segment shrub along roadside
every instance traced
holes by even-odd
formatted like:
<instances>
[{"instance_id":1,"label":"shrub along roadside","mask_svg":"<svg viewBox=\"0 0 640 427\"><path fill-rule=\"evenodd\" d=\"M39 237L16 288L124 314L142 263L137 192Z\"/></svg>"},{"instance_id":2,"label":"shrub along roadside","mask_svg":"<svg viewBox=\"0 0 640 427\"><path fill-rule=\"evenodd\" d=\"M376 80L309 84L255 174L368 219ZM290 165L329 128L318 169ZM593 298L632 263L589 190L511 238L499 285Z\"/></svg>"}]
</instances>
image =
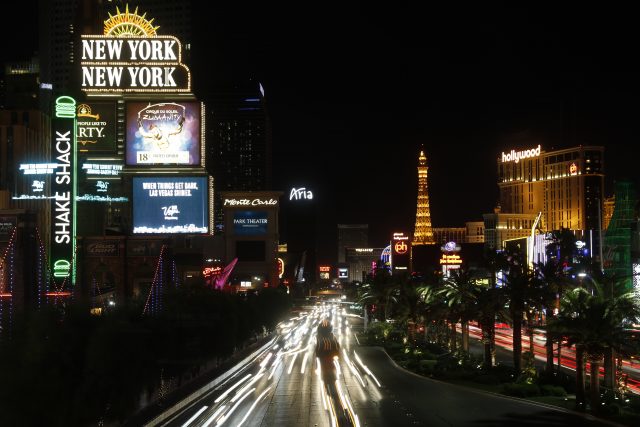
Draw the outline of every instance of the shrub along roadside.
<instances>
[{"instance_id":1,"label":"shrub along roadside","mask_svg":"<svg viewBox=\"0 0 640 427\"><path fill-rule=\"evenodd\" d=\"M573 399L568 393L575 393L575 379L563 372L550 375L539 373L533 366L533 360L528 354L524 357L523 372L517 376L512 367L498 364L489 371L482 368L482 360L467 353L461 352L451 353L447 350L432 343L418 342L412 343L403 337L402 331L394 330L394 325L382 322L378 322L371 325L360 340L362 345L376 345L384 347L388 354L401 366L416 373L432 378L503 394L538 401L568 409L574 409ZM617 422L632 425L640 425L640 397L628 394L623 400L604 393L602 398L603 404L602 416Z\"/></svg>"},{"instance_id":2,"label":"shrub along roadside","mask_svg":"<svg viewBox=\"0 0 640 427\"><path fill-rule=\"evenodd\" d=\"M169 291L164 295L164 311L156 317L141 316L143 301L136 301L121 305L110 313L97 317L89 315L89 309L76 304L62 310L48 307L35 312L25 313L15 319L12 337L4 336L0 343L0 364L5 367L0 373L0 425L43 425L54 426L87 425L113 421L122 422L137 409L141 395L161 395L169 380L181 378L185 372L196 373L206 361L227 358L248 340L274 328L279 319L285 316L291 307L288 295L277 289L264 289L257 295L242 296L226 294L201 287L190 287Z\"/></svg>"}]
</instances>

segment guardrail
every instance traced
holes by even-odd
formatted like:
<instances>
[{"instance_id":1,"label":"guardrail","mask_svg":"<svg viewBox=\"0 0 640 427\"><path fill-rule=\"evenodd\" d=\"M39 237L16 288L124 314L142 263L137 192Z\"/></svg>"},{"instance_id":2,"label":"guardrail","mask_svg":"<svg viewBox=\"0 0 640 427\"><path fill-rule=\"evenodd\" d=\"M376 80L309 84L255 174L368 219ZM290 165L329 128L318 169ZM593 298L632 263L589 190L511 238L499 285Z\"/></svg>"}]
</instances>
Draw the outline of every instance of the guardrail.
<instances>
[{"instance_id":1,"label":"guardrail","mask_svg":"<svg viewBox=\"0 0 640 427\"><path fill-rule=\"evenodd\" d=\"M268 347L274 343L277 338L276 336L260 348L235 365L235 366L225 372L207 384L167 409L144 425L147 427L153 427L158 425L174 415L182 409L188 406L202 396L207 393L232 376L260 354L265 351Z\"/></svg>"}]
</instances>

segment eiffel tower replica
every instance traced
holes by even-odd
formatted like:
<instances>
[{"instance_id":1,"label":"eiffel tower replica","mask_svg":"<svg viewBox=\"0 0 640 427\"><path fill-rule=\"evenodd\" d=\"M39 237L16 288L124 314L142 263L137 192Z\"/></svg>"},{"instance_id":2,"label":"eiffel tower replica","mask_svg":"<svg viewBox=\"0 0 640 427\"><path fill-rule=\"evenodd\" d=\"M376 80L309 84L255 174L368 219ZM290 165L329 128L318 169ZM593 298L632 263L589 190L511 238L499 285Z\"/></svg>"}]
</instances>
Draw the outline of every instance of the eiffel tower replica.
<instances>
[{"instance_id":1,"label":"eiffel tower replica","mask_svg":"<svg viewBox=\"0 0 640 427\"><path fill-rule=\"evenodd\" d=\"M427 177L428 171L427 162L427 158L422 149L419 156L418 177L418 188L417 205L415 229L413 238L412 245L431 245L435 244L431 220L429 199Z\"/></svg>"}]
</instances>

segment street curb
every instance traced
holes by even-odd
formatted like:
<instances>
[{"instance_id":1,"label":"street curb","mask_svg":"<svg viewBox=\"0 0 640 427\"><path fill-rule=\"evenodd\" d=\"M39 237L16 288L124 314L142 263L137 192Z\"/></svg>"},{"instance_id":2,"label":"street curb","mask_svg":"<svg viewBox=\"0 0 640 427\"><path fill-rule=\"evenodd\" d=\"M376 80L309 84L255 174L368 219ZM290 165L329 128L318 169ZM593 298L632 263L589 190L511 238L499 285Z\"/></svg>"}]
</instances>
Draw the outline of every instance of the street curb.
<instances>
[{"instance_id":1,"label":"street curb","mask_svg":"<svg viewBox=\"0 0 640 427\"><path fill-rule=\"evenodd\" d=\"M534 406L576 415L590 421L596 421L616 427L625 427L625 425L616 423L612 421L596 417L592 415L579 412L560 407L538 402L532 401L525 399L477 389L436 379L423 376L404 368L396 363L383 347L377 346L368 346L368 347L380 349L387 357L396 368L418 378L446 384L450 386L481 394L491 395L505 399L528 404Z\"/></svg>"}]
</instances>

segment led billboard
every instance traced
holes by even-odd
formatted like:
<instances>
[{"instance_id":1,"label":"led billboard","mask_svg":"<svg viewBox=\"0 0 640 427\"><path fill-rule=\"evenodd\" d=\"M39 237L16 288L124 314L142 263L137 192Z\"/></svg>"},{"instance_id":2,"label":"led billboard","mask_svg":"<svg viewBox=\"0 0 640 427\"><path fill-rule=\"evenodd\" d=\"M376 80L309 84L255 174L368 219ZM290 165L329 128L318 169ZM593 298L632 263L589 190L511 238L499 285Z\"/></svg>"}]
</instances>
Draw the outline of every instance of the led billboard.
<instances>
[{"instance_id":1,"label":"led billboard","mask_svg":"<svg viewBox=\"0 0 640 427\"><path fill-rule=\"evenodd\" d=\"M111 102L85 102L77 106L77 126L76 131L78 147L78 151L91 153L96 152L114 152L116 149L116 112L115 103Z\"/></svg>"},{"instance_id":2,"label":"led billboard","mask_svg":"<svg viewBox=\"0 0 640 427\"><path fill-rule=\"evenodd\" d=\"M173 165L194 166L199 166L201 162L201 106L199 102L170 102L164 103L138 102L129 102L126 108L126 164L133 166Z\"/></svg>"},{"instance_id":3,"label":"led billboard","mask_svg":"<svg viewBox=\"0 0 640 427\"><path fill-rule=\"evenodd\" d=\"M267 233L268 219L268 213L265 211L237 211L233 213L233 223L234 233L237 235L263 235Z\"/></svg>"},{"instance_id":4,"label":"led billboard","mask_svg":"<svg viewBox=\"0 0 640 427\"><path fill-rule=\"evenodd\" d=\"M209 227L207 176L200 176L196 177L132 177L133 213L133 234L175 234L180 233L197 234L208 233Z\"/></svg>"}]
</instances>

